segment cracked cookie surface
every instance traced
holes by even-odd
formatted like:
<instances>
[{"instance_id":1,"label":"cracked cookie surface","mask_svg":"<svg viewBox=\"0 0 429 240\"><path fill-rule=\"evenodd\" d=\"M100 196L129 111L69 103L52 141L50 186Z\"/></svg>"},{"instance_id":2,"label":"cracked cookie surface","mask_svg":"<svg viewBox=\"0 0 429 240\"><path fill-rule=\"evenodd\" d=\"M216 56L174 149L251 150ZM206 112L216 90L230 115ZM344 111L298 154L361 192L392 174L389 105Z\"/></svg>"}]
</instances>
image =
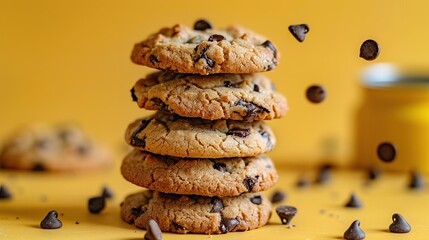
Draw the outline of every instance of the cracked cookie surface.
<instances>
[{"instance_id":1,"label":"cracked cookie surface","mask_svg":"<svg viewBox=\"0 0 429 240\"><path fill-rule=\"evenodd\" d=\"M238 26L231 26L224 30L209 29L199 30L195 30L181 24L177 24L169 28L163 28L158 32L151 35L145 40L139 43L135 44L131 57L134 63L143 65L154 68L182 73L197 73L203 75L218 73L252 73L266 71L274 69L277 64L278 53L274 45L267 39L248 30Z\"/></svg>"},{"instance_id":2,"label":"cracked cookie surface","mask_svg":"<svg viewBox=\"0 0 429 240\"><path fill-rule=\"evenodd\" d=\"M227 119L244 121L263 120L267 120L283 117L287 110L287 105L286 100L281 94L274 91L274 86L270 80L261 74L218 74L205 76L185 74L177 74L170 72L163 71L150 74L145 78L139 80L135 85L131 91L133 100L142 108L150 110L161 110L168 111L186 117L200 118L212 120L221 119Z\"/></svg>"},{"instance_id":3,"label":"cracked cookie surface","mask_svg":"<svg viewBox=\"0 0 429 240\"><path fill-rule=\"evenodd\" d=\"M245 194L235 197L206 197L191 195L182 195L168 194L146 190L145 191L129 195L121 205L121 216L123 220L140 228L145 229L148 222L151 219L155 220L163 232L217 234L238 231L244 231L254 229L265 225L268 221L271 215L271 203L261 195L257 194Z\"/></svg>"},{"instance_id":4,"label":"cracked cookie surface","mask_svg":"<svg viewBox=\"0 0 429 240\"><path fill-rule=\"evenodd\" d=\"M81 170L103 168L111 165L111 154L107 149L97 145L87 137L79 127L73 124L64 124L57 126L36 125L26 126L18 130L5 142L0 154L0 167L4 168L40 171L60 171Z\"/></svg>"},{"instance_id":5,"label":"cracked cookie surface","mask_svg":"<svg viewBox=\"0 0 429 240\"><path fill-rule=\"evenodd\" d=\"M262 155L254 157L240 158L216 159L188 159L160 156L137 150L134 150L127 155L122 163L121 170L123 177L133 183L151 190L167 193L199 195L204 196L216 196L220 197L229 196L237 196L243 193L250 192L258 192L266 190L272 186L277 182L278 176L271 159Z\"/></svg>"},{"instance_id":6,"label":"cracked cookie surface","mask_svg":"<svg viewBox=\"0 0 429 240\"><path fill-rule=\"evenodd\" d=\"M128 127L125 134L126 142L135 148L157 154L185 158L215 158L246 157L259 155L269 151L274 147L276 141L273 133L270 127L264 121L244 122L229 120L205 120L198 118L183 118L176 115L170 115L160 112L158 112L152 116L134 121Z\"/></svg>"}]
</instances>

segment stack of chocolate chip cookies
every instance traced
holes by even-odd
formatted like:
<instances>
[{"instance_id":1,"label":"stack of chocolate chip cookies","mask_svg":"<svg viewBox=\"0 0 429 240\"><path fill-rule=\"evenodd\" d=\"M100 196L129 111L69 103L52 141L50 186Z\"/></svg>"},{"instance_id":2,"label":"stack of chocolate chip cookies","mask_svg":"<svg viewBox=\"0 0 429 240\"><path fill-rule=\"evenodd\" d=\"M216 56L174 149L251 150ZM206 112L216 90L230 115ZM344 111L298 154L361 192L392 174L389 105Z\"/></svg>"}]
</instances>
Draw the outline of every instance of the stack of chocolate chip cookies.
<instances>
[{"instance_id":1,"label":"stack of chocolate chip cookies","mask_svg":"<svg viewBox=\"0 0 429 240\"><path fill-rule=\"evenodd\" d=\"M126 129L126 141L135 149L125 157L121 167L122 175L129 181L148 190L128 196L122 205L121 214L123 220L145 230L150 219L155 220L162 231L181 233L200 233L211 234L254 229L266 224L271 215L271 203L258 193L271 187L276 183L278 176L271 160L263 154L273 149L275 138L269 126L263 121L282 117L288 108L285 98L275 90L269 79L257 73L274 69L277 63L277 50L270 41L248 30L235 26L222 30L212 29L210 23L204 20L198 20L193 29L180 25L162 29L134 47L131 58L135 63L163 70L151 74L137 81L131 91L133 99L141 108L158 111L151 116L136 120Z\"/></svg>"}]
</instances>

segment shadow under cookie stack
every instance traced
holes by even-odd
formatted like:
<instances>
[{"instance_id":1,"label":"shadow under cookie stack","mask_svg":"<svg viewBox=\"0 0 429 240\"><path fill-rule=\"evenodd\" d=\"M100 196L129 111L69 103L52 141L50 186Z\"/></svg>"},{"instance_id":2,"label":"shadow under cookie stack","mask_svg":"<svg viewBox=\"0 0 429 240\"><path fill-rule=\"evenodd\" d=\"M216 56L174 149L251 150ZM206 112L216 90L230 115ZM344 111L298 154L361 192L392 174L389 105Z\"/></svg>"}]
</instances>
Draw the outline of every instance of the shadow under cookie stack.
<instances>
[{"instance_id":1,"label":"shadow under cookie stack","mask_svg":"<svg viewBox=\"0 0 429 240\"><path fill-rule=\"evenodd\" d=\"M152 116L137 120L129 125L126 131L126 141L135 149L122 160L121 172L125 179L148 190L127 196L121 207L122 220L146 230L150 219L156 220L162 232L215 234L255 229L266 224L271 216L271 203L259 193L273 186L277 181L278 176L271 159L263 155L275 146L275 138L269 126L263 121L281 117L285 114L287 107L285 98L276 92L270 80L257 73L274 69L277 63L277 51L273 44L261 36L237 26L221 30L212 29L211 24L204 20L198 20L193 29L180 25L162 29L134 47L131 59L135 63L163 70L151 74L138 81L131 90L133 100L143 109L158 111Z\"/></svg>"}]
</instances>

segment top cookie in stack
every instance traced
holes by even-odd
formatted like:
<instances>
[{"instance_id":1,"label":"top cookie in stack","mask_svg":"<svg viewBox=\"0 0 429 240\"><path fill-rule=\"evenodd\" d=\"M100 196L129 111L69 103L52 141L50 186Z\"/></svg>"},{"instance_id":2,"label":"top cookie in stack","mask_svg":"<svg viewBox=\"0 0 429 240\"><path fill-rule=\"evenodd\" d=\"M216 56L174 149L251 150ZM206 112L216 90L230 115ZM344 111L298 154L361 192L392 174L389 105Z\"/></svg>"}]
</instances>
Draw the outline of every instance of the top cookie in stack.
<instances>
[{"instance_id":1,"label":"top cookie in stack","mask_svg":"<svg viewBox=\"0 0 429 240\"><path fill-rule=\"evenodd\" d=\"M191 73L204 75L220 73L253 73L267 71L274 69L277 64L278 53L274 45L268 40L246 29L237 26L233 26L223 30L216 30L211 28L211 24L204 20L199 20L194 25L194 30L182 25L176 25L171 28L163 28L158 32L149 36L147 39L135 45L131 58L133 62L139 64L154 68L181 73Z\"/></svg>"}]
</instances>

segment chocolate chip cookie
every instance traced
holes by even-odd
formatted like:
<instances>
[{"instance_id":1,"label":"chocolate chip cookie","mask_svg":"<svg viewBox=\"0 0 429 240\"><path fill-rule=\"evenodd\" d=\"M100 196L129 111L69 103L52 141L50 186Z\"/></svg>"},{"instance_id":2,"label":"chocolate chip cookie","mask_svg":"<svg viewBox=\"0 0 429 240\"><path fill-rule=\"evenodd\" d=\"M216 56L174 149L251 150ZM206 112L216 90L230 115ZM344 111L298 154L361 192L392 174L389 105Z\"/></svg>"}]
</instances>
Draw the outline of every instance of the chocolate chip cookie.
<instances>
[{"instance_id":1,"label":"chocolate chip cookie","mask_svg":"<svg viewBox=\"0 0 429 240\"><path fill-rule=\"evenodd\" d=\"M123 220L138 227L145 229L150 219L155 220L163 232L217 234L238 231L244 231L254 229L265 225L268 221L271 215L271 203L259 194L245 194L235 197L205 197L193 195L179 195L154 192L148 190L127 196L121 208L121 216Z\"/></svg>"},{"instance_id":2,"label":"chocolate chip cookie","mask_svg":"<svg viewBox=\"0 0 429 240\"><path fill-rule=\"evenodd\" d=\"M271 129L264 121L244 122L229 120L205 120L198 118L183 118L176 115L169 115L162 112L158 112L152 116L145 118L136 120L128 126L125 136L127 143L138 149L147 151L156 154L187 158L218 158L241 157L255 156L270 151L275 144L275 138Z\"/></svg>"},{"instance_id":3,"label":"chocolate chip cookie","mask_svg":"<svg viewBox=\"0 0 429 240\"><path fill-rule=\"evenodd\" d=\"M137 185L153 190L167 193L184 194L192 194L206 196L216 196L220 197L229 196L236 196L248 192L258 192L266 190L272 186L277 182L278 176L270 158L261 155L255 157L239 158L217 159L186 159L161 156L142 151L134 150L126 156L122 163L121 171L124 178Z\"/></svg>"},{"instance_id":4,"label":"chocolate chip cookie","mask_svg":"<svg viewBox=\"0 0 429 240\"><path fill-rule=\"evenodd\" d=\"M185 74L177 74L170 72L163 71L151 74L137 82L131 91L132 99L137 102L140 107L150 110L159 110L168 111L184 117L197 117L210 120L221 119L227 119L244 121L263 120L267 120L281 117L286 113L287 107L286 99L280 94L274 91L274 85L264 76L260 74L218 74L205 76Z\"/></svg>"},{"instance_id":5,"label":"chocolate chip cookie","mask_svg":"<svg viewBox=\"0 0 429 240\"><path fill-rule=\"evenodd\" d=\"M0 152L0 167L4 168L28 170L40 171L44 170L51 171L86 170L106 167L111 164L111 156L108 150L97 145L87 137L79 127L73 124L63 124L58 126L34 125L24 127L20 129L6 141Z\"/></svg>"},{"instance_id":6,"label":"chocolate chip cookie","mask_svg":"<svg viewBox=\"0 0 429 240\"><path fill-rule=\"evenodd\" d=\"M231 26L224 30L207 28L199 30L192 29L184 25L179 24L169 28L163 28L158 32L151 35L145 40L139 43L135 44L131 57L134 63L143 65L154 68L182 73L197 73L203 75L218 73L252 73L266 71L274 69L277 65L278 53L274 44L265 38L239 26Z\"/></svg>"}]
</instances>

